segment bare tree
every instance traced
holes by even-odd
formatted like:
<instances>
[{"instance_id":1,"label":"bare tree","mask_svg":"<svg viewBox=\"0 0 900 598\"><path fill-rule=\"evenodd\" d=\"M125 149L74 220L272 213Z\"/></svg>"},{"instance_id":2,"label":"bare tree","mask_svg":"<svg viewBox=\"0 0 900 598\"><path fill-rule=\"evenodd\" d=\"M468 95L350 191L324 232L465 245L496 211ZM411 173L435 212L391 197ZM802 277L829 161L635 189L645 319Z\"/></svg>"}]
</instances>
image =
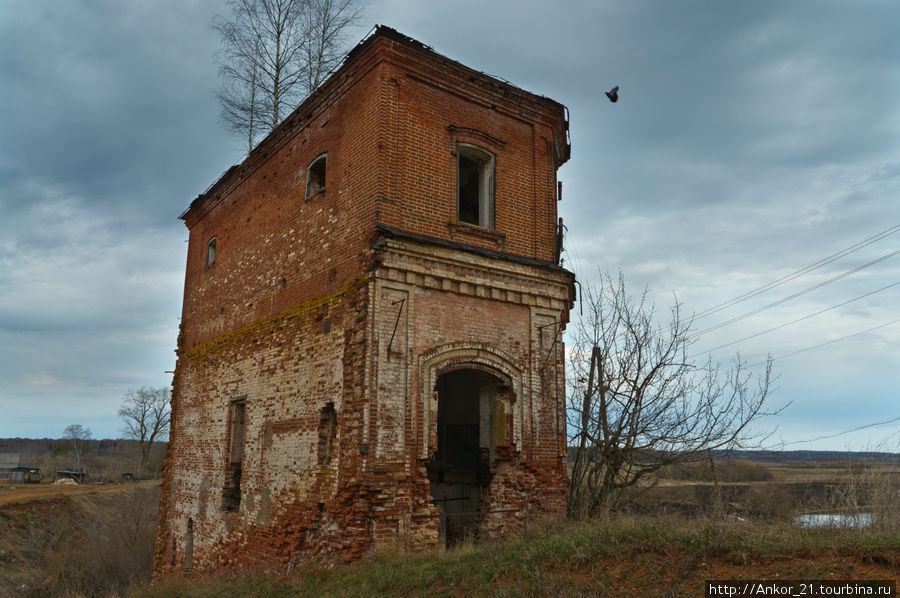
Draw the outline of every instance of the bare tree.
<instances>
[{"instance_id":1,"label":"bare tree","mask_svg":"<svg viewBox=\"0 0 900 598\"><path fill-rule=\"evenodd\" d=\"M149 459L149 455L154 442L165 437L168 432L170 423L170 390L165 387L152 388L148 387L143 387L136 391L130 389L126 394L118 413L125 423L123 433L126 437L138 440L140 449L140 457L138 473L142 474Z\"/></svg>"},{"instance_id":2,"label":"bare tree","mask_svg":"<svg viewBox=\"0 0 900 598\"><path fill-rule=\"evenodd\" d=\"M230 130L246 138L249 152L259 136L272 130L305 97L321 84L328 73L341 62L347 29L359 22L362 12L361 0L230 0L231 18L219 18L214 25L222 37L222 49L219 57L222 86L218 94L223 121Z\"/></svg>"},{"instance_id":3,"label":"bare tree","mask_svg":"<svg viewBox=\"0 0 900 598\"><path fill-rule=\"evenodd\" d=\"M347 29L359 23L362 17L363 7L360 0L307 0L308 9L306 13L306 27L309 42L306 47L306 79L304 84L306 96L323 82L327 75L341 63L345 50Z\"/></svg>"},{"instance_id":4,"label":"bare tree","mask_svg":"<svg viewBox=\"0 0 900 598\"><path fill-rule=\"evenodd\" d=\"M569 362L570 375L568 403L570 443L576 453L570 479L570 511L573 516L583 516L618 504L623 489L637 484L665 465L705 459L714 450L732 450L762 439L750 426L764 415L774 415L763 410L772 380L772 360L770 356L752 389L753 376L738 356L731 369L724 373L709 359L697 364L687 354L693 342L690 333L692 320L683 318L677 300L670 310L668 325L657 324L654 305L648 301L646 288L636 301L628 295L622 273L615 280L609 273L602 276L600 287L585 290L585 314L576 325Z\"/></svg>"},{"instance_id":5,"label":"bare tree","mask_svg":"<svg viewBox=\"0 0 900 598\"><path fill-rule=\"evenodd\" d=\"M90 429L85 427L80 424L71 424L64 429L63 439L71 440L73 451L76 457L76 466L79 467L81 466L80 460L81 454L84 450L86 441L92 438L92 433Z\"/></svg>"}]
</instances>

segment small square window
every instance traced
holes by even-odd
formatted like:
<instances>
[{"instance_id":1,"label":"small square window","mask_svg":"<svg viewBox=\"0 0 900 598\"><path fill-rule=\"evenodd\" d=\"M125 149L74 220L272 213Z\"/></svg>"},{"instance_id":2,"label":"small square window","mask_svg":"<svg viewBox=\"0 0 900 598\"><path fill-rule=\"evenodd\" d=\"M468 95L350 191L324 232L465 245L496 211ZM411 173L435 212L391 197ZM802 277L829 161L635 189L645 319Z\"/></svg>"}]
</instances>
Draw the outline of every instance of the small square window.
<instances>
[{"instance_id":1,"label":"small square window","mask_svg":"<svg viewBox=\"0 0 900 598\"><path fill-rule=\"evenodd\" d=\"M494 172L494 156L488 152L474 146L466 144L458 144L457 161L458 206L457 217L459 221L487 228L493 228L494 204L493 200Z\"/></svg>"},{"instance_id":2,"label":"small square window","mask_svg":"<svg viewBox=\"0 0 900 598\"><path fill-rule=\"evenodd\" d=\"M307 181L305 198L309 199L326 190L326 176L327 154L322 154L315 159L309 166L307 170Z\"/></svg>"}]
</instances>

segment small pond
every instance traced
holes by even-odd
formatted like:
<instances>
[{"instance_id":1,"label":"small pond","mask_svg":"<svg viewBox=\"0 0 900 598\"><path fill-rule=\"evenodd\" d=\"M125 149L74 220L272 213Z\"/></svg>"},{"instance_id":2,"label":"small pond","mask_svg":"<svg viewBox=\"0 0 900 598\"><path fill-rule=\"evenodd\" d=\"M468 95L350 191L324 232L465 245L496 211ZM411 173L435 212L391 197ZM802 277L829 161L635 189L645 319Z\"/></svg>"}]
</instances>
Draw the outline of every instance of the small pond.
<instances>
[{"instance_id":1,"label":"small pond","mask_svg":"<svg viewBox=\"0 0 900 598\"><path fill-rule=\"evenodd\" d=\"M804 527L811 527L815 528L824 527L866 527L872 525L872 513L808 513L794 517L794 523Z\"/></svg>"}]
</instances>

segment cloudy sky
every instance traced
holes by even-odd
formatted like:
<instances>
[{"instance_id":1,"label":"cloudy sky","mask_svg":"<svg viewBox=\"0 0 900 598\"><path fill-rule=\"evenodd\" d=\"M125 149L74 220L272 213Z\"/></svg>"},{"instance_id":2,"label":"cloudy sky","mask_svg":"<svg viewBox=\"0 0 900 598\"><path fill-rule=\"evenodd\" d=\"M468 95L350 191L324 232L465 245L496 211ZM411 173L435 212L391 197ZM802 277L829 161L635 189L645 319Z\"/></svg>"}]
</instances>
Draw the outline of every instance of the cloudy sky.
<instances>
[{"instance_id":1,"label":"cloudy sky","mask_svg":"<svg viewBox=\"0 0 900 598\"><path fill-rule=\"evenodd\" d=\"M371 0L362 26L349 37L360 40L374 23L388 24L452 58L569 106L574 157L559 172L566 188L560 209L568 228L566 263L588 285L600 270L622 270L633 290L646 285L662 310L677 296L687 313L696 313L697 349L727 363L738 352L752 365L771 353L780 376L772 405L792 403L778 419L774 440L786 449L900 449L900 254L900 141L900 2L882 1L629 2L562 0L552 5L544 1L430 3L407 0ZM66 425L80 422L100 437L116 437L122 429L115 412L129 388L170 385L181 303L187 232L176 216L221 173L243 157L242 143L220 127L216 102L218 38L210 23L223 8L219 1L11 0L0 4L0 436L59 437ZM620 84L620 102L611 105L602 93ZM787 278L784 282L732 305L725 303Z\"/></svg>"}]
</instances>

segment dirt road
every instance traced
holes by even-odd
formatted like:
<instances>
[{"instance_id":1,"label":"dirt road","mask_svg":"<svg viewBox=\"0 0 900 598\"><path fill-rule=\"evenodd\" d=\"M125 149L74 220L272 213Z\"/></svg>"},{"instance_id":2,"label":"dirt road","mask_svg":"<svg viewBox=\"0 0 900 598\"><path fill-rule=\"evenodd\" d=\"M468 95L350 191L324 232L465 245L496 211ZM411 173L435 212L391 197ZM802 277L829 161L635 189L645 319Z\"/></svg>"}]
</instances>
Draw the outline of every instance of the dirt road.
<instances>
[{"instance_id":1,"label":"dirt road","mask_svg":"<svg viewBox=\"0 0 900 598\"><path fill-rule=\"evenodd\" d=\"M145 487L159 484L159 480L146 480L140 482L125 484L112 484L96 485L86 484L74 486L54 486L50 484L15 484L11 485L0 481L0 506L12 503L18 503L55 498L63 495L90 493L113 493L135 487Z\"/></svg>"}]
</instances>

